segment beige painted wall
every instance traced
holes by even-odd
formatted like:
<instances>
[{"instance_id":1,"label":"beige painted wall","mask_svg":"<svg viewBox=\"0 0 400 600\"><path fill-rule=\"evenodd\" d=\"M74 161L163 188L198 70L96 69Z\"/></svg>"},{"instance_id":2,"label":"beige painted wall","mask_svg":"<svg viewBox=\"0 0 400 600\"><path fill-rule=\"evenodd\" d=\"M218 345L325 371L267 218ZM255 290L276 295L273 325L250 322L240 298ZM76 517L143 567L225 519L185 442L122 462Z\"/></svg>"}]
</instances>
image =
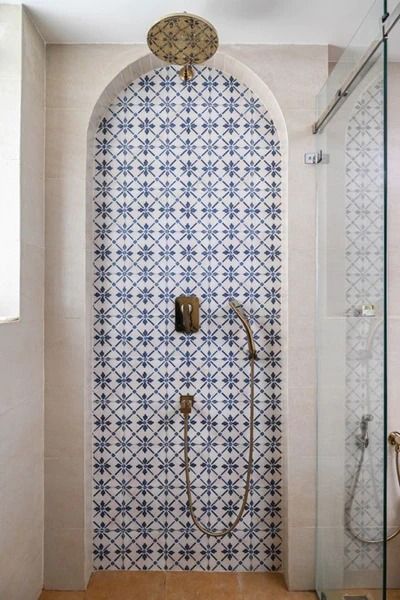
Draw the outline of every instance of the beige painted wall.
<instances>
[{"instance_id":1,"label":"beige painted wall","mask_svg":"<svg viewBox=\"0 0 400 600\"><path fill-rule=\"evenodd\" d=\"M10 136L15 141L19 139L19 129L21 135L19 152L15 159L17 167L15 182L21 193L15 197L7 192L9 201L20 201L21 229L21 305L20 321L0 324L0 362L1 366L0 389L0 597L9 600L36 600L42 587L43 561L43 330L44 244L44 125L45 47L43 41L21 7L0 6L0 24L4 27L0 42L0 85L4 68L12 71L12 77L19 82L22 107L20 112L18 94L12 105L18 108L18 122L10 130ZM0 95L0 103L4 101L3 85Z\"/></svg>"},{"instance_id":2,"label":"beige painted wall","mask_svg":"<svg viewBox=\"0 0 400 600\"><path fill-rule=\"evenodd\" d=\"M46 442L45 446L46 496L45 582L47 588L79 589L85 586L90 568L90 466L88 459L90 452L90 365L88 351L90 344L90 311L87 304L86 285L90 286L90 260L86 255L90 246L90 224L86 223L87 129L94 106L105 88L124 68L147 53L145 46L111 45L52 45L47 52L46 235L46 335ZM311 125L314 119L314 99L327 76L328 66L327 48L308 46L227 46L221 49L227 57L232 56L254 71L269 87L280 105L288 128L289 155L288 237L290 241L288 272L288 326L286 343L288 382L284 451L289 488L285 483L283 492L287 516L284 533L286 574L290 587L299 589L313 588L315 493L315 350L314 346L315 212L314 169L303 165L303 154L314 147Z\"/></svg>"}]
</instances>

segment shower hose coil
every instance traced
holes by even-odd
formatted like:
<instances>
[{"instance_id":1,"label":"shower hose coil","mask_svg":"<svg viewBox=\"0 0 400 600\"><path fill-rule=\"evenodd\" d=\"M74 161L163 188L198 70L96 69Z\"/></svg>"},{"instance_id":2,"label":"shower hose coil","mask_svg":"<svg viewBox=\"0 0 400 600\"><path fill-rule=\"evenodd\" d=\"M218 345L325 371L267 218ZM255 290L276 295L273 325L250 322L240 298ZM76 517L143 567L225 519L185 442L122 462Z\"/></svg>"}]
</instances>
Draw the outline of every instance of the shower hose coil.
<instances>
[{"instance_id":1,"label":"shower hose coil","mask_svg":"<svg viewBox=\"0 0 400 600\"><path fill-rule=\"evenodd\" d=\"M189 511L194 525L203 533L212 537L221 537L230 533L234 530L240 521L245 510L248 499L253 465L254 441L254 381L255 355L250 355L250 401L249 430L249 449L244 492L240 508L233 522L227 527L221 530L212 530L202 525L196 517L191 489L190 472L189 447L189 414L184 412L184 453L185 475L186 487Z\"/></svg>"}]
</instances>

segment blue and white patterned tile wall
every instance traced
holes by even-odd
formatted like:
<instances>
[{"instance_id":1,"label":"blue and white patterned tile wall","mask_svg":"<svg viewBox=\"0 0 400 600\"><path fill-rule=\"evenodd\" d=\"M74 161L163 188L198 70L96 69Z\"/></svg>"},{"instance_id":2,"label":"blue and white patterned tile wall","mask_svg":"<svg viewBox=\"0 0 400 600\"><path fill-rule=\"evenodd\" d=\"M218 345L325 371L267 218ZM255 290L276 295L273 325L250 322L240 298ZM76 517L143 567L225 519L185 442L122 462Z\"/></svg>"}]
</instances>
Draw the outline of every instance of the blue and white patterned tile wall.
<instances>
[{"instance_id":1,"label":"blue and white patterned tile wall","mask_svg":"<svg viewBox=\"0 0 400 600\"><path fill-rule=\"evenodd\" d=\"M346 153L346 301L349 315L355 315L362 305L371 303L376 306L377 317L350 316L346 322L346 494L348 500L360 459L360 450L356 443L356 435L360 433L360 422L363 415L371 414L373 418L369 425L370 444L367 450L351 513L352 530L359 536L368 539L381 539L383 527L383 479L385 475L383 449L384 417L383 324L382 320L384 280L383 119L383 81L379 80L372 83L361 95L355 105L348 124L345 149ZM347 532L345 543L345 567L347 571L380 570L383 565L382 544L366 544L354 538Z\"/></svg>"},{"instance_id":2,"label":"blue and white patterned tile wall","mask_svg":"<svg viewBox=\"0 0 400 600\"><path fill-rule=\"evenodd\" d=\"M280 140L268 112L251 91L223 72L206 67L197 70L193 82L182 83L174 67L162 67L133 82L116 99L101 120L96 139L94 197L94 561L95 569L280 570L282 481L281 464L281 219L281 169ZM227 525L237 512L243 490L248 449L249 371L245 333L227 305L231 296L240 300L251 315L259 355L256 371L256 405L255 466L248 509L234 534L216 540L196 531L188 515L183 470L183 423L178 409L180 393L195 394L194 410L190 420L191 464L196 513L205 525L220 528ZM190 336L174 332L174 299L181 294L196 294L201 302L201 331Z\"/></svg>"}]
</instances>

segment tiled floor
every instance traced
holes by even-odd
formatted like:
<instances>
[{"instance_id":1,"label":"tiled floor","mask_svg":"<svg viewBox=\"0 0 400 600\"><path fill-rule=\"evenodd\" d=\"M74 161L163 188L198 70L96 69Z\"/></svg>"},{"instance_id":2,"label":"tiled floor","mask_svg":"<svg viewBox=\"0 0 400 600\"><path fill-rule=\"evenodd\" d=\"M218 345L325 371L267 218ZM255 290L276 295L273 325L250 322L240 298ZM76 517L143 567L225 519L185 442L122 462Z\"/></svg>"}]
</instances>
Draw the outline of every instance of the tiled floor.
<instances>
[{"instance_id":1,"label":"tiled floor","mask_svg":"<svg viewBox=\"0 0 400 600\"><path fill-rule=\"evenodd\" d=\"M361 589L353 589L355 588L343 591L326 591L326 600L343 600L344 595L351 596L365 597L369 600L381 600L382 596L381 590ZM391 589L387 591L387 600L400 600L400 590Z\"/></svg>"},{"instance_id":2,"label":"tiled floor","mask_svg":"<svg viewBox=\"0 0 400 600\"><path fill-rule=\"evenodd\" d=\"M285 587L282 576L277 574L257 573L217 573L183 572L153 573L143 572L103 572L92 575L87 592L54 592L44 591L39 600L316 600L316 595L311 592L288 592Z\"/></svg>"}]
</instances>

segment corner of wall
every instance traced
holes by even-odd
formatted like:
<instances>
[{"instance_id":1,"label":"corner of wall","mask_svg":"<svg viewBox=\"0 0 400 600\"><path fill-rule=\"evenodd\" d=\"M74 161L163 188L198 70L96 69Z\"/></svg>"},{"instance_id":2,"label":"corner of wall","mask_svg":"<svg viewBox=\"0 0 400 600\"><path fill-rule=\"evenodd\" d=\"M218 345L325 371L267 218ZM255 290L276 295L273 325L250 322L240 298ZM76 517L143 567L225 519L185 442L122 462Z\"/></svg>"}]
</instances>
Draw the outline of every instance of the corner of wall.
<instances>
[{"instance_id":1,"label":"corner of wall","mask_svg":"<svg viewBox=\"0 0 400 600\"><path fill-rule=\"evenodd\" d=\"M43 577L43 416L44 380L43 356L44 348L43 330L44 316L44 176L44 87L45 73L43 41L27 18L23 7L1 5L0 20L4 28L0 43L6 46L1 52L0 62L7 74L2 79L2 91L15 112L11 125L10 139L14 141L16 150L12 157L18 168L16 183L19 189L20 239L20 317L17 322L0 325L0 353L2 357L0 427L3 453L0 457L2 465L2 514L6 517L0 524L0 597L5 598L23 598L29 600L37 600L42 588ZM10 168L2 177L3 182L10 178ZM2 127L3 143L7 134ZM13 195L7 194L7 201L12 201Z\"/></svg>"}]
</instances>

